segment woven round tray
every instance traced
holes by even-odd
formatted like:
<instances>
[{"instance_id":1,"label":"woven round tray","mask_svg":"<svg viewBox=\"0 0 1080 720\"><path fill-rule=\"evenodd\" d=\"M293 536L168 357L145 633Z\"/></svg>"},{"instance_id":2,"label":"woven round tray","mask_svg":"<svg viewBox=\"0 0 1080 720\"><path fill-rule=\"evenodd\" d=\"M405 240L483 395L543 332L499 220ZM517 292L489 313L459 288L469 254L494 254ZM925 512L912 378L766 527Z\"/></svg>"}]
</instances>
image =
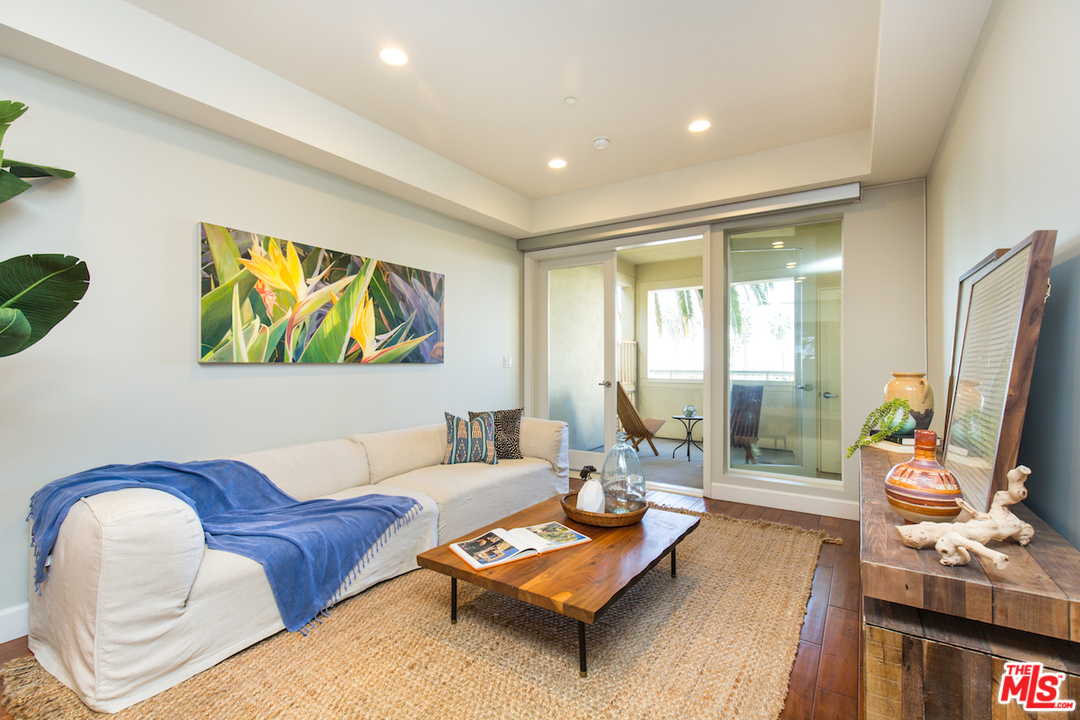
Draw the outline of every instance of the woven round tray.
<instances>
[{"instance_id":1,"label":"woven round tray","mask_svg":"<svg viewBox=\"0 0 1080 720\"><path fill-rule=\"evenodd\" d=\"M562 497L561 501L563 509L571 519L584 524L601 527L615 527L631 525L639 522L648 509L646 505L635 511L627 513L597 513L579 510L576 506L578 492L572 492Z\"/></svg>"}]
</instances>

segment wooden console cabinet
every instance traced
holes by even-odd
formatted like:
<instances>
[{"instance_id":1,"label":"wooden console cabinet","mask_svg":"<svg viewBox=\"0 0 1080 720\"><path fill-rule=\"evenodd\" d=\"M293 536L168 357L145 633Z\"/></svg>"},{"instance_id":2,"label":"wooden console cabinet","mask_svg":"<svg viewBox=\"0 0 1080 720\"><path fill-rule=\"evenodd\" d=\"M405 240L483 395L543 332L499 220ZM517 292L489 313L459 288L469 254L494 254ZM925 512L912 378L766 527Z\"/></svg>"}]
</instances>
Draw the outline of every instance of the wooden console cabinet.
<instances>
[{"instance_id":1,"label":"wooden console cabinet","mask_svg":"<svg viewBox=\"0 0 1080 720\"><path fill-rule=\"evenodd\" d=\"M1066 674L1059 698L1080 701L1080 553L1023 505L1013 506L1014 513L1035 527L1035 538L1026 549L1014 543L994 543L993 548L1010 555L1006 570L982 566L975 557L968 566L944 567L934 549L915 550L903 546L894 527L904 521L891 510L884 493L884 476L894 464L910 459L910 454L896 454L869 447L861 451L861 524L862 652L861 706L866 720L889 718L988 718L1080 718L1080 710L1028 713L1015 702L998 704L999 685L1006 662L1041 662L1047 670Z\"/></svg>"}]
</instances>

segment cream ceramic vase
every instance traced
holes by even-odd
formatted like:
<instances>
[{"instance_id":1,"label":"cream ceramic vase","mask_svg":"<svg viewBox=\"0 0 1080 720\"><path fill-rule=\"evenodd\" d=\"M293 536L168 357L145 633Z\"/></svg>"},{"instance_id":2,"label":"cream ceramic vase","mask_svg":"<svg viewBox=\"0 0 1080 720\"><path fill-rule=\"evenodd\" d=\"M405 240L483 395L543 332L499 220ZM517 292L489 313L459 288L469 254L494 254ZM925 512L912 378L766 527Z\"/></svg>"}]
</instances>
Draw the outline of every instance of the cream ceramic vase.
<instances>
[{"instance_id":1,"label":"cream ceramic vase","mask_svg":"<svg viewBox=\"0 0 1080 720\"><path fill-rule=\"evenodd\" d=\"M893 379L886 385L885 390L886 401L903 397L908 399L911 415L915 421L917 430L927 430L934 415L934 395L932 387L926 379L926 373L916 373L892 372Z\"/></svg>"}]
</instances>

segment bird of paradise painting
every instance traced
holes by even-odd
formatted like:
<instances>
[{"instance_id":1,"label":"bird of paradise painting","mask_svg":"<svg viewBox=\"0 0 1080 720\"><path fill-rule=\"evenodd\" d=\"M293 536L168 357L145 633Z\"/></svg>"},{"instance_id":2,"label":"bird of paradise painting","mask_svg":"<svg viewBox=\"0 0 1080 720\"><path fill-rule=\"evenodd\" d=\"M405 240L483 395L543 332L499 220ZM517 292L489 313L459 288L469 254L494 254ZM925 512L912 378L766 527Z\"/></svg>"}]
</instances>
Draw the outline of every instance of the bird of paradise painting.
<instances>
[{"instance_id":1,"label":"bird of paradise painting","mask_svg":"<svg viewBox=\"0 0 1080 720\"><path fill-rule=\"evenodd\" d=\"M444 278L442 274L200 222L201 330L200 360L205 363L443 363Z\"/></svg>"}]
</instances>

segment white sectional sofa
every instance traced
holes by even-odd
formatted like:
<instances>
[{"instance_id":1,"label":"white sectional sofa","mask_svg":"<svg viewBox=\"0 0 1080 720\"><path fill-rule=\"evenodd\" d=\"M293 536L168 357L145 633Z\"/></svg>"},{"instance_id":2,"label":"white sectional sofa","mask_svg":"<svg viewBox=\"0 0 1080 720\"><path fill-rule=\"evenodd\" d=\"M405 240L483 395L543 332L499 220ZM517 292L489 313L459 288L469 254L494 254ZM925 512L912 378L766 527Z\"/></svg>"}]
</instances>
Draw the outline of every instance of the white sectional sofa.
<instances>
[{"instance_id":1,"label":"white sectional sofa","mask_svg":"<svg viewBox=\"0 0 1080 720\"><path fill-rule=\"evenodd\" d=\"M43 667L78 694L95 711L113 713L160 692L285 628L261 564L242 556L206 548L200 521L190 506L167 493L149 489L126 489L87 497L74 505L61 527L40 596L31 589L29 647ZM568 492L568 436L566 423L523 418L521 425L521 459L441 466L447 442L444 423L235 456L266 474L280 488L297 499L346 498L371 493L410 496L421 504L421 514L393 533L343 593L347 598L377 583L417 568L415 555L559 493Z\"/></svg>"}]
</instances>

